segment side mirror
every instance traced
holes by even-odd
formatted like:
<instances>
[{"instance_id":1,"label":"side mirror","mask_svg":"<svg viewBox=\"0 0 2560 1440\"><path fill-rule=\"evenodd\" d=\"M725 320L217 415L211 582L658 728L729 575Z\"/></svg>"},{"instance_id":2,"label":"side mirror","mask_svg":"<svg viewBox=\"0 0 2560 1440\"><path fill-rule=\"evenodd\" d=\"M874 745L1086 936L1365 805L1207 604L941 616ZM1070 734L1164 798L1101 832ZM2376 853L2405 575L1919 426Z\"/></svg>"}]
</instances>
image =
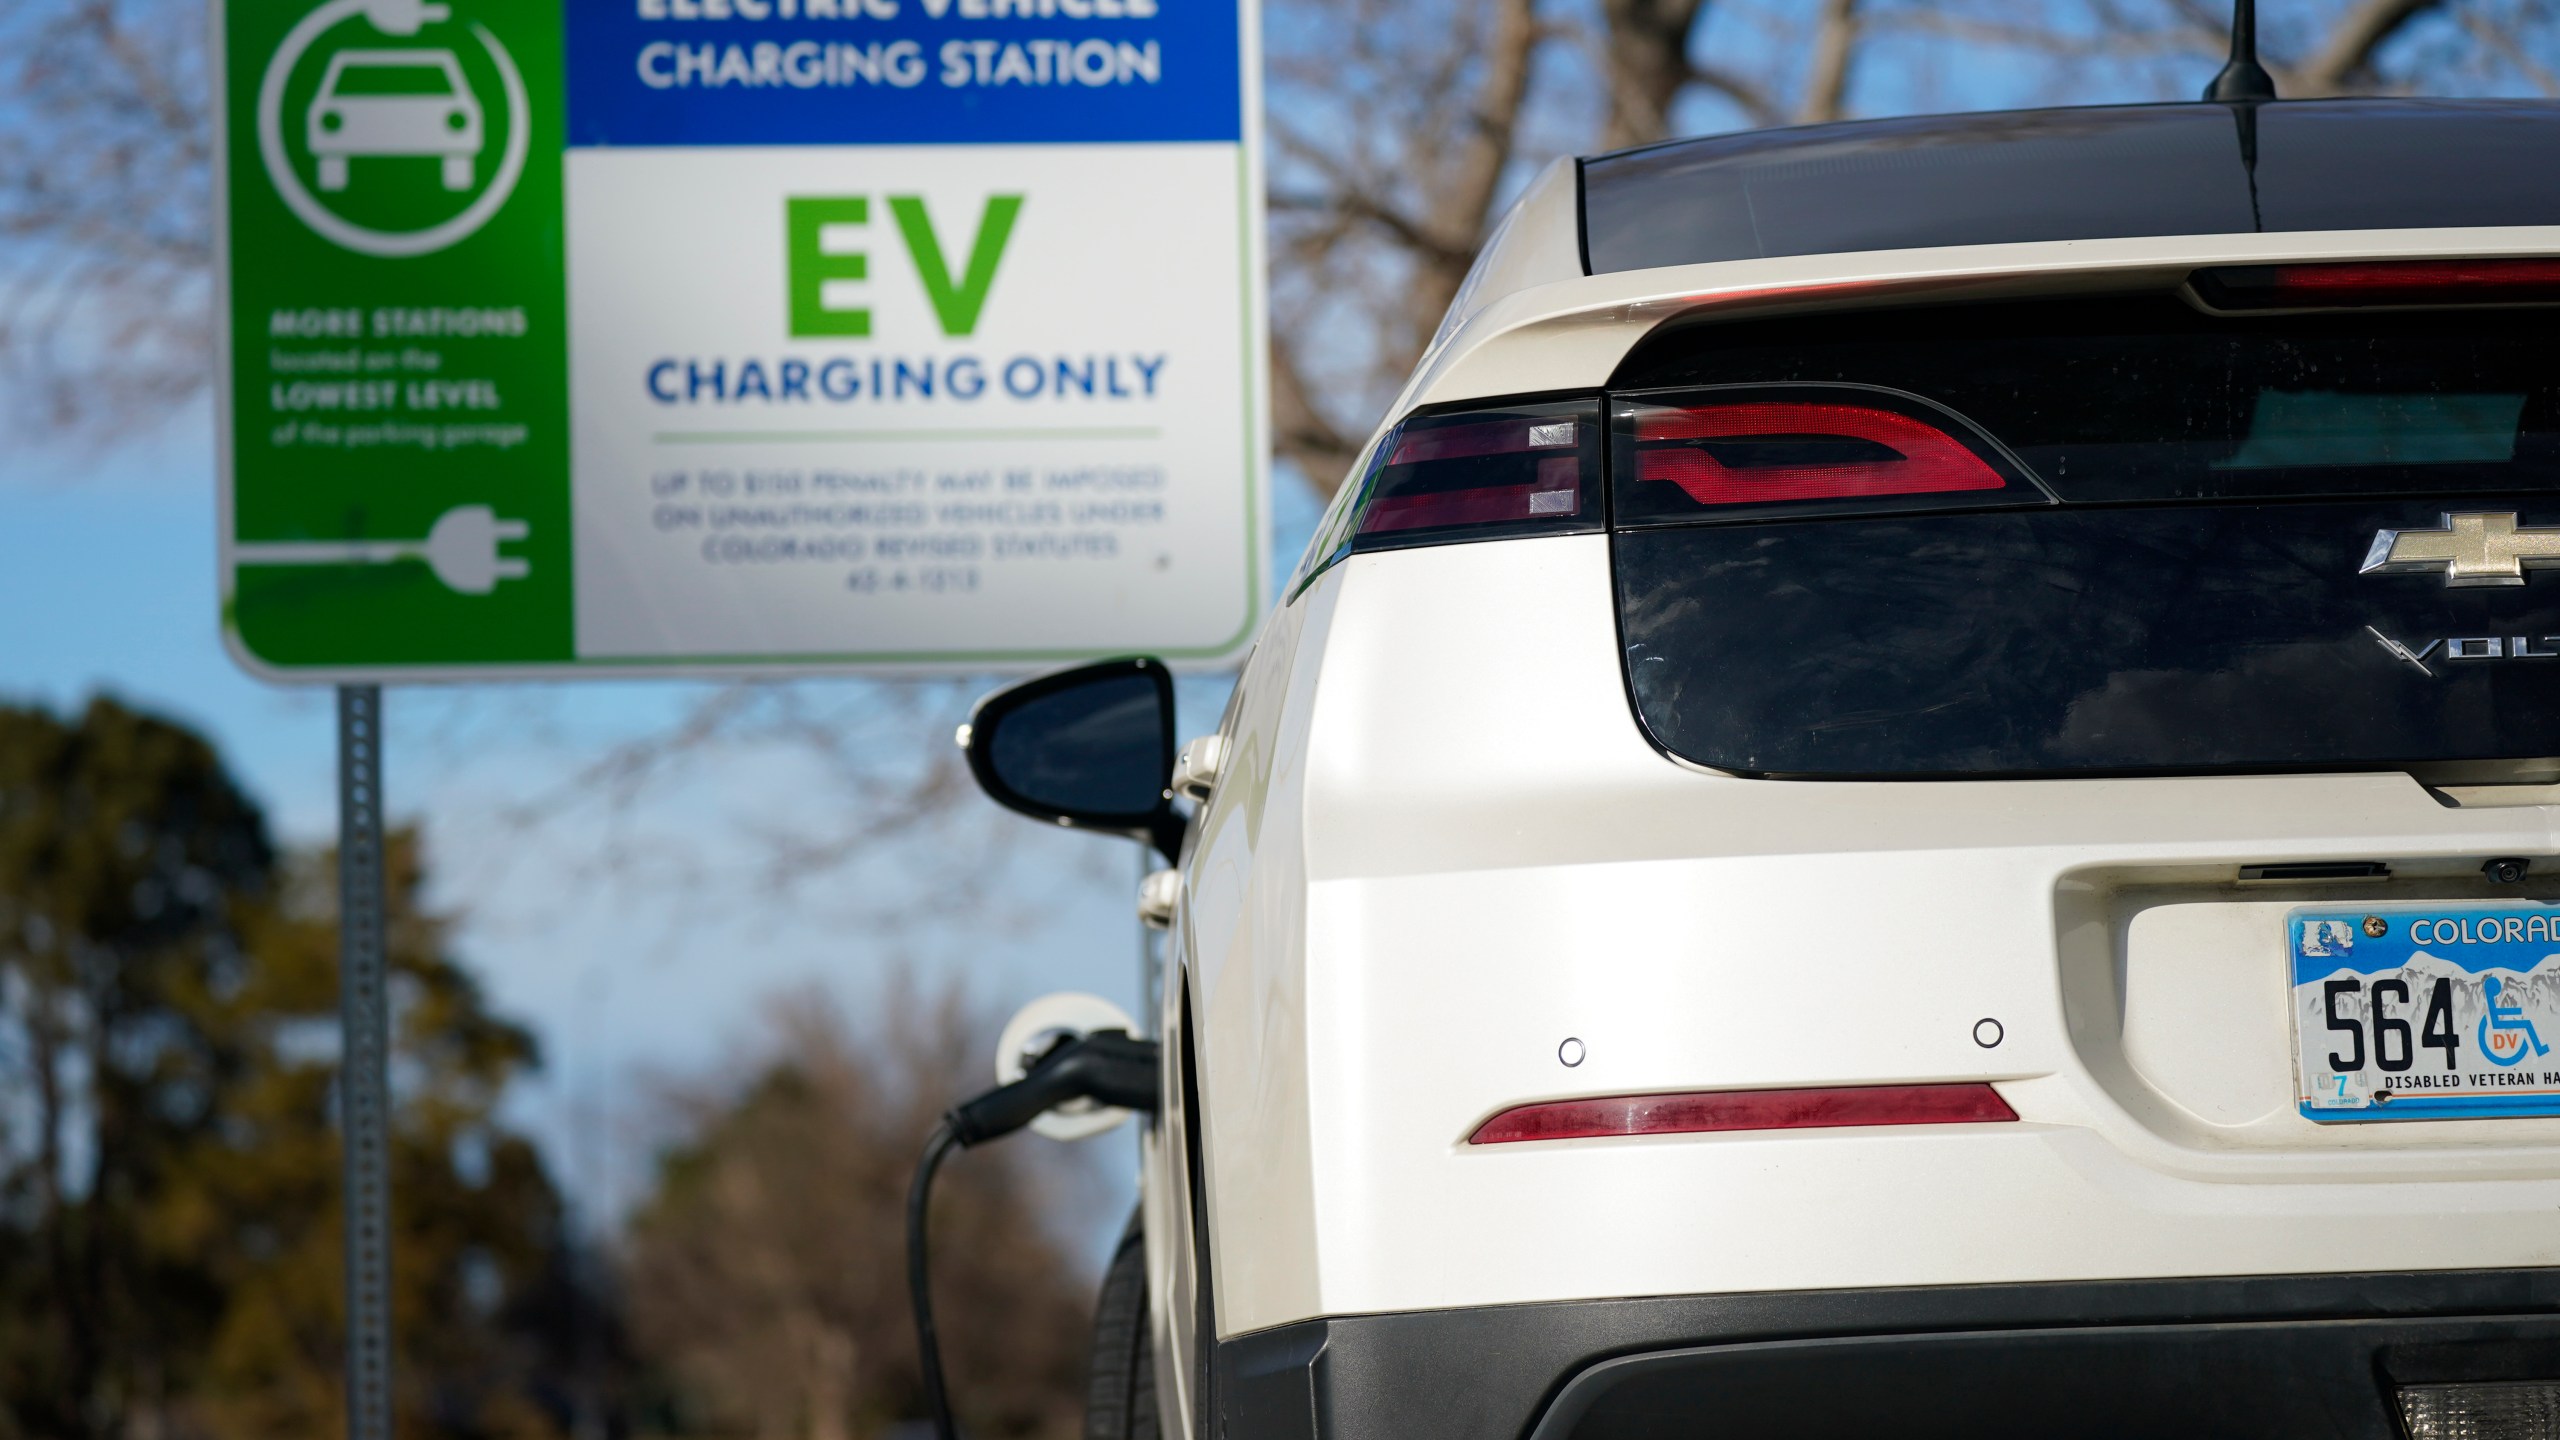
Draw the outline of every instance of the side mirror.
<instances>
[{"instance_id":1,"label":"side mirror","mask_svg":"<svg viewBox=\"0 0 2560 1440\"><path fill-rule=\"evenodd\" d=\"M974 777L985 792L1002 806L1052 823L1146 840L1169 859L1177 855L1185 826L1172 807L1169 785L1176 752L1172 674L1155 658L1136 658L1103 662L1042 676L995 692L980 701L958 736Z\"/></svg>"}]
</instances>

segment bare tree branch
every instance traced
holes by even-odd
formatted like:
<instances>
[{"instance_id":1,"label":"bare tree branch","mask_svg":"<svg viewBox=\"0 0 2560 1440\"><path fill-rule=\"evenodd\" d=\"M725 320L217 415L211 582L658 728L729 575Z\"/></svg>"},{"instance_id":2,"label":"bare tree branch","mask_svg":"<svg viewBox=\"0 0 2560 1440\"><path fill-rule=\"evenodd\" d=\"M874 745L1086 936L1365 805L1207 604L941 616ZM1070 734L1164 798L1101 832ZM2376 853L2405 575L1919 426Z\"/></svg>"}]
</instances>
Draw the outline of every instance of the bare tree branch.
<instances>
[{"instance_id":1,"label":"bare tree branch","mask_svg":"<svg viewBox=\"0 0 2560 1440\"><path fill-rule=\"evenodd\" d=\"M2494 22L2474 8L2465 7L2460 13L2460 20L2465 30L2485 50L2495 55L2516 71L2545 96L2560 96L2560 75L2534 59L2510 30Z\"/></svg>"},{"instance_id":2,"label":"bare tree branch","mask_svg":"<svg viewBox=\"0 0 2560 1440\"><path fill-rule=\"evenodd\" d=\"M1767 90L1726 69L1711 65L1702 64L1689 67L1686 77L1689 83L1696 84L1723 96L1741 110L1754 128L1784 124L1785 112L1776 97Z\"/></svg>"},{"instance_id":3,"label":"bare tree branch","mask_svg":"<svg viewBox=\"0 0 2560 1440\"><path fill-rule=\"evenodd\" d=\"M1388 232L1398 244L1440 266L1454 265L1462 272L1474 257L1474 232L1455 238L1437 231L1434 221L1417 219L1376 194L1365 179L1351 174L1327 148L1299 136L1284 126L1272 126L1273 140L1289 154L1323 175L1335 188L1318 203L1348 217L1373 224Z\"/></svg>"},{"instance_id":4,"label":"bare tree branch","mask_svg":"<svg viewBox=\"0 0 2560 1440\"><path fill-rule=\"evenodd\" d=\"M127 434L135 416L156 414L200 391L209 378L210 345L206 325L210 159L200 7L191 0L64 0L0 11L0 379L14 418L44 432L105 439Z\"/></svg>"},{"instance_id":5,"label":"bare tree branch","mask_svg":"<svg viewBox=\"0 0 2560 1440\"><path fill-rule=\"evenodd\" d=\"M2441 6L2444 0L2359 0L2335 24L2325 39L2307 59L2286 70L2279 79L2282 93L2294 98L2316 98L2344 93L2370 77L2376 53L2414 19Z\"/></svg>"},{"instance_id":6,"label":"bare tree branch","mask_svg":"<svg viewBox=\"0 0 2560 1440\"><path fill-rule=\"evenodd\" d=\"M1495 199L1514 155L1514 141L1530 79L1533 58L1543 33L1533 0L1492 0L1494 20L1483 73L1469 102L1452 163L1431 204L1431 229L1442 238L1465 236L1462 243L1421 257L1423 266L1410 302L1412 351L1418 355L1457 290L1492 219Z\"/></svg>"},{"instance_id":7,"label":"bare tree branch","mask_svg":"<svg viewBox=\"0 0 2560 1440\"><path fill-rule=\"evenodd\" d=\"M1858 0L1823 0L1822 13L1805 90L1797 110L1798 122L1836 121L1846 116L1846 94L1862 25Z\"/></svg>"},{"instance_id":8,"label":"bare tree branch","mask_svg":"<svg viewBox=\"0 0 2560 1440\"><path fill-rule=\"evenodd\" d=\"M1281 458L1292 464L1318 493L1328 495L1338 489L1358 455L1360 443L1327 420L1316 407L1292 348L1275 342L1272 348L1272 401L1275 438Z\"/></svg>"},{"instance_id":9,"label":"bare tree branch","mask_svg":"<svg viewBox=\"0 0 2560 1440\"><path fill-rule=\"evenodd\" d=\"M1600 0L1605 29L1605 78L1611 105L1598 148L1613 149L1650 142L1668 135L1672 105L1684 87L1702 79L1742 101L1751 90L1735 77L1719 77L1724 84L1692 69L1688 56L1690 38L1705 7L1705 0ZM1746 108L1758 112L1766 106L1745 101Z\"/></svg>"},{"instance_id":10,"label":"bare tree branch","mask_svg":"<svg viewBox=\"0 0 2560 1440\"><path fill-rule=\"evenodd\" d=\"M1274 212L1276 269L1272 376L1276 447L1321 494L1334 490L1366 435L1360 411L1383 400L1434 334L1522 165L1521 139L1541 56L1562 34L1539 13L1538 0L1443 0L1420 6L1389 0L1311 0L1332 15L1320 48L1275 59L1275 87L1293 103L1274 103L1278 190L1292 201Z\"/></svg>"}]
</instances>

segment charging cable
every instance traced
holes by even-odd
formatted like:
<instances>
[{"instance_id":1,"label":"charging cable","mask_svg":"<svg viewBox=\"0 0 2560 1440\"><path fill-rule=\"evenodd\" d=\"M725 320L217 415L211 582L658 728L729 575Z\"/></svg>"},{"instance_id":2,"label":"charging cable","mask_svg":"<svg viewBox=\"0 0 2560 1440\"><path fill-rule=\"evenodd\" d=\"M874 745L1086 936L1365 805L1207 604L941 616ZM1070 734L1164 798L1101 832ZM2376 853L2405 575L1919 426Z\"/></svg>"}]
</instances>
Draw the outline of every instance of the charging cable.
<instances>
[{"instance_id":1,"label":"charging cable","mask_svg":"<svg viewBox=\"0 0 2560 1440\"><path fill-rule=\"evenodd\" d=\"M947 1112L929 1136L911 1185L906 1211L908 1276L923 1382L937 1440L959 1440L945 1384L932 1308L928 1264L927 1225L930 1189L941 1163L954 1148L967 1148L1012 1134L1049 1110L1080 1099L1151 1115L1159 1109L1159 1045L1115 1028L1060 1041L1035 1063L1021 1079L976 1096Z\"/></svg>"}]
</instances>

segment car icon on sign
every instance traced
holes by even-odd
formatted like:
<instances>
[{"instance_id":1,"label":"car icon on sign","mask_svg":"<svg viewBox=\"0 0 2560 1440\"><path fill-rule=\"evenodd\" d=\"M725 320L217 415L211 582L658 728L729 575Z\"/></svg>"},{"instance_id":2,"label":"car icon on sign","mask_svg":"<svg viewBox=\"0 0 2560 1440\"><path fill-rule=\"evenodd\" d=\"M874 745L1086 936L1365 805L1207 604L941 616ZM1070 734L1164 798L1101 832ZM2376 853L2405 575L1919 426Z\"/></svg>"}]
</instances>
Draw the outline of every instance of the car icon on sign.
<instances>
[{"instance_id":1,"label":"car icon on sign","mask_svg":"<svg viewBox=\"0 0 2560 1440\"><path fill-rule=\"evenodd\" d=\"M325 191L343 191L349 184L349 161L354 157L439 156L442 186L446 191L465 191L473 184L474 162L484 145L484 114L452 51L443 49L343 50L332 57L307 116L307 145L318 161L318 186Z\"/></svg>"}]
</instances>

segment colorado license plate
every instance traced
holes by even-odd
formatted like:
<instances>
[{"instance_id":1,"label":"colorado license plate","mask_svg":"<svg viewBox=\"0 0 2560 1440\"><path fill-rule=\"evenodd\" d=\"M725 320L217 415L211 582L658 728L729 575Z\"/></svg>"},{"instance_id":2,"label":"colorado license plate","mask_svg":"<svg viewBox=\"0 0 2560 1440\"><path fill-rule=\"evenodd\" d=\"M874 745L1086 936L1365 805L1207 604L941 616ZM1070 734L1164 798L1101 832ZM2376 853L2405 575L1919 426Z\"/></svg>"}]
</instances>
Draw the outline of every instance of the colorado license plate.
<instances>
[{"instance_id":1,"label":"colorado license plate","mask_svg":"<svg viewBox=\"0 0 2560 1440\"><path fill-rule=\"evenodd\" d=\"M2482 905L2313 906L2286 916L2300 1113L2321 1122L2560 1115L2560 906L2515 903Z\"/></svg>"}]
</instances>

